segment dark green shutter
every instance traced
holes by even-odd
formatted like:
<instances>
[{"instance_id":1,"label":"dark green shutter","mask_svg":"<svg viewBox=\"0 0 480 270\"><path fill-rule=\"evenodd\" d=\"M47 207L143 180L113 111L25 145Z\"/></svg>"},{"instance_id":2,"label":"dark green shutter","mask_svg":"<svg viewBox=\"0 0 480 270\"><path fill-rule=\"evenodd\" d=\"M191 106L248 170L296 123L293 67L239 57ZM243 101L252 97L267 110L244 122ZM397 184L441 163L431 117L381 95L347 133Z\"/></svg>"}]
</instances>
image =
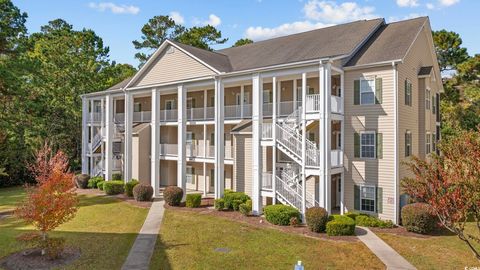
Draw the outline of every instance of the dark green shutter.
<instances>
[{"instance_id":1,"label":"dark green shutter","mask_svg":"<svg viewBox=\"0 0 480 270\"><path fill-rule=\"evenodd\" d=\"M359 105L360 103L360 80L354 80L354 105Z\"/></svg>"},{"instance_id":2,"label":"dark green shutter","mask_svg":"<svg viewBox=\"0 0 480 270\"><path fill-rule=\"evenodd\" d=\"M354 185L354 210L358 210L359 212L360 208L360 187L358 185Z\"/></svg>"},{"instance_id":3,"label":"dark green shutter","mask_svg":"<svg viewBox=\"0 0 480 270\"><path fill-rule=\"evenodd\" d=\"M405 153L405 157L408 157L409 155L409 153L407 143L409 138L408 137L409 135L406 131L405 136L405 141L404 145Z\"/></svg>"},{"instance_id":4,"label":"dark green shutter","mask_svg":"<svg viewBox=\"0 0 480 270\"><path fill-rule=\"evenodd\" d=\"M408 94L408 81L406 80L405 79L404 92L405 105L409 105L408 97L407 92Z\"/></svg>"},{"instance_id":5,"label":"dark green shutter","mask_svg":"<svg viewBox=\"0 0 480 270\"><path fill-rule=\"evenodd\" d=\"M375 95L376 99L375 103L378 104L382 104L382 91L383 87L382 83L382 78L376 78L375 85Z\"/></svg>"},{"instance_id":6,"label":"dark green shutter","mask_svg":"<svg viewBox=\"0 0 480 270\"><path fill-rule=\"evenodd\" d=\"M377 187L376 190L376 212L378 213L382 213L383 209L383 189L379 187Z\"/></svg>"},{"instance_id":7,"label":"dark green shutter","mask_svg":"<svg viewBox=\"0 0 480 270\"><path fill-rule=\"evenodd\" d=\"M360 156L360 134L358 133L354 133L354 156L355 158L359 158Z\"/></svg>"},{"instance_id":8,"label":"dark green shutter","mask_svg":"<svg viewBox=\"0 0 480 270\"><path fill-rule=\"evenodd\" d=\"M382 133L376 133L376 158L378 159L382 159L383 157L383 138Z\"/></svg>"}]
</instances>

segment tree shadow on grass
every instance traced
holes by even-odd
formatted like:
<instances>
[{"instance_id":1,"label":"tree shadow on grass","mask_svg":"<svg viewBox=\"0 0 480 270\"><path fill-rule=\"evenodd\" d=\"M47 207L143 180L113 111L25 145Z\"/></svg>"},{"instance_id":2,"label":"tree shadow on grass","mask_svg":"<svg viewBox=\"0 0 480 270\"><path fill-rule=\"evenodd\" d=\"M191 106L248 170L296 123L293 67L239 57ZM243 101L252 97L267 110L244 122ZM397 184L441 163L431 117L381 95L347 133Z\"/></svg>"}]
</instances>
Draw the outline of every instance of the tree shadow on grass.
<instances>
[{"instance_id":1,"label":"tree shadow on grass","mask_svg":"<svg viewBox=\"0 0 480 270\"><path fill-rule=\"evenodd\" d=\"M89 232L56 231L49 233L50 237L63 237L66 241L66 245L72 247L78 247L81 253L80 257L68 265L60 267L63 269L120 269L125 261L138 234L134 233L109 233ZM12 253L18 252L27 248L27 246L15 240L16 236L31 231L24 228L23 222L12 217L0 222L0 262ZM163 247L159 249L156 249L154 255L161 258L162 268L158 269L172 269L165 252L164 243L158 243L162 239L157 236L157 247ZM152 256L151 262L155 259Z\"/></svg>"}]
</instances>

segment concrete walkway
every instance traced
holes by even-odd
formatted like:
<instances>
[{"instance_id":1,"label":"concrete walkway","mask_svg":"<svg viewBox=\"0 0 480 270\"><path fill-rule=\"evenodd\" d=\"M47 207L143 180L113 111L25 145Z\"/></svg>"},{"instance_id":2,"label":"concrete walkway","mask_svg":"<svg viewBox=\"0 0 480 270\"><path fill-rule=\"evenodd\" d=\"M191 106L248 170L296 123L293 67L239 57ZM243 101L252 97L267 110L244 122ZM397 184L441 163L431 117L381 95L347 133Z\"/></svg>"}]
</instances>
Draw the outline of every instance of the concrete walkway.
<instances>
[{"instance_id":1,"label":"concrete walkway","mask_svg":"<svg viewBox=\"0 0 480 270\"><path fill-rule=\"evenodd\" d=\"M371 231L367 228L363 227L357 227L355 231L356 235L382 262L386 265L387 269L397 270L412 270L417 269L412 265L399 254L376 235Z\"/></svg>"},{"instance_id":2,"label":"concrete walkway","mask_svg":"<svg viewBox=\"0 0 480 270\"><path fill-rule=\"evenodd\" d=\"M150 208L149 212L143 225L133 245L125 262L122 267L122 270L145 270L149 269L150 262L154 249L157 238L162 221L164 213L164 200L157 200L159 201L154 201Z\"/></svg>"}]
</instances>

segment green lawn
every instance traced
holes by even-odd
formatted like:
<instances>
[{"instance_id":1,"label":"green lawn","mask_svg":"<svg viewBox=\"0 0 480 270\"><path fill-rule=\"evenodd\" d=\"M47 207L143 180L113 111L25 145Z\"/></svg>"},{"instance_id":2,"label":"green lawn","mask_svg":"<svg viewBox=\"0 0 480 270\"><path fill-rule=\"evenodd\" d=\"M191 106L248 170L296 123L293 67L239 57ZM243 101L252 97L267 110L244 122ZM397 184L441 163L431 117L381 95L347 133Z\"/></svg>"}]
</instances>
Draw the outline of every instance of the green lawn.
<instances>
[{"instance_id":1,"label":"green lawn","mask_svg":"<svg viewBox=\"0 0 480 270\"><path fill-rule=\"evenodd\" d=\"M118 200L114 198L110 198L101 196L90 196L80 195L80 208L75 218L69 222L59 227L52 235L65 237L69 245L80 247L82 253L79 259L64 269L120 269L125 260L132 245L141 227L148 212L148 209L140 208ZM14 252L21 250L22 246L14 238L21 233L31 230L32 226L27 226L22 222L13 217L9 217L4 219L0 219L0 258ZM0 198L3 197L3 190L0 190Z\"/></svg>"},{"instance_id":2,"label":"green lawn","mask_svg":"<svg viewBox=\"0 0 480 270\"><path fill-rule=\"evenodd\" d=\"M12 210L16 207L16 204L24 198L25 194L24 188L22 187L11 187L9 188L0 188L0 212L2 212Z\"/></svg>"},{"instance_id":3,"label":"green lawn","mask_svg":"<svg viewBox=\"0 0 480 270\"><path fill-rule=\"evenodd\" d=\"M464 269L466 266L471 267L480 267L480 263L473 255L466 245L455 235L451 235L435 236L427 238L420 238L396 235L389 233L378 233L376 234L419 269ZM474 233L474 223L468 224L467 229ZM480 244L476 246L480 247Z\"/></svg>"},{"instance_id":4,"label":"green lawn","mask_svg":"<svg viewBox=\"0 0 480 270\"><path fill-rule=\"evenodd\" d=\"M222 218L197 213L171 210L167 209L160 232L150 269L292 269L297 260L303 261L307 269L383 269L384 265L360 242L345 242L314 239L270 229L258 228L250 225L232 221ZM227 248L231 250L228 254L214 251L215 248Z\"/></svg>"}]
</instances>

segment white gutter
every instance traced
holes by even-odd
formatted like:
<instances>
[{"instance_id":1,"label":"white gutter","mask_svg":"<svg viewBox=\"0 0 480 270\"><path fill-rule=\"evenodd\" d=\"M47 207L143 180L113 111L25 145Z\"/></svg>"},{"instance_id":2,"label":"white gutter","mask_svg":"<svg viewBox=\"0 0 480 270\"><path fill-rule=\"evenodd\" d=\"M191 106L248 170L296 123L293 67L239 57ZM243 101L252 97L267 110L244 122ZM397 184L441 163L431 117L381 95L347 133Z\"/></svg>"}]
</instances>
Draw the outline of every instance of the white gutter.
<instances>
[{"instance_id":1,"label":"white gutter","mask_svg":"<svg viewBox=\"0 0 480 270\"><path fill-rule=\"evenodd\" d=\"M367 68L373 67L386 66L391 64L394 63L398 64L399 63L403 63L403 60L401 59L397 59L395 60L391 60L378 62L366 64L361 65L357 65L353 66L343 67L344 70L351 70Z\"/></svg>"},{"instance_id":2,"label":"white gutter","mask_svg":"<svg viewBox=\"0 0 480 270\"><path fill-rule=\"evenodd\" d=\"M394 213L394 223L399 225L399 165L399 154L398 150L399 146L398 144L399 140L398 133L398 78L397 63L394 61L391 62L392 67L394 84L394 125L394 180L395 178L394 185L394 208L395 206Z\"/></svg>"}]
</instances>

